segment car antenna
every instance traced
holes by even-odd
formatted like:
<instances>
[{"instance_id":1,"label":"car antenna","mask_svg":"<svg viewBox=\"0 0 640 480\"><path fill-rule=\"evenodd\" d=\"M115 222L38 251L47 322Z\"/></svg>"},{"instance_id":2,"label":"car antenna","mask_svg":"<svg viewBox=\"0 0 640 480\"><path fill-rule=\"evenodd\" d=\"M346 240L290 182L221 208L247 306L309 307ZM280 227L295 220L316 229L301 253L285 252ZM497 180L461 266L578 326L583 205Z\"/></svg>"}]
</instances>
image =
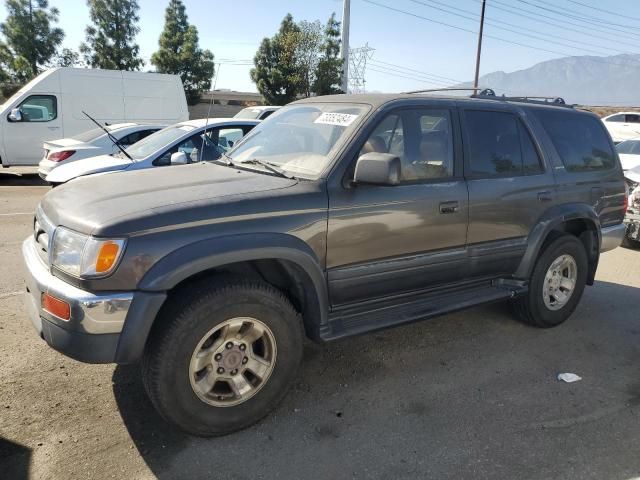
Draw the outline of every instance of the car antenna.
<instances>
[{"instance_id":1,"label":"car antenna","mask_svg":"<svg viewBox=\"0 0 640 480\"><path fill-rule=\"evenodd\" d=\"M133 162L133 159L120 144L118 140L103 126L97 121L84 111L81 112L106 133L108 137L112 142L129 160Z\"/></svg>"}]
</instances>

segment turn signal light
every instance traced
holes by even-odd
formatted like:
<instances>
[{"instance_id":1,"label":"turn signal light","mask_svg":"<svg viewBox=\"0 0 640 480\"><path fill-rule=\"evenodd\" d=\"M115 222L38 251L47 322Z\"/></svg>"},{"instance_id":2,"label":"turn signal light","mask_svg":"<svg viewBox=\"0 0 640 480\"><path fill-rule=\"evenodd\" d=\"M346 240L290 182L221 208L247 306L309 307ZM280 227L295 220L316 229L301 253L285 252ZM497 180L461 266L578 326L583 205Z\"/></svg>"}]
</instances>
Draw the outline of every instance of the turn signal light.
<instances>
[{"instance_id":1,"label":"turn signal light","mask_svg":"<svg viewBox=\"0 0 640 480\"><path fill-rule=\"evenodd\" d=\"M47 293L43 293L41 297L41 302L43 310L63 320L68 321L70 318L70 305L66 302L55 297Z\"/></svg>"},{"instance_id":2,"label":"turn signal light","mask_svg":"<svg viewBox=\"0 0 640 480\"><path fill-rule=\"evenodd\" d=\"M52 161L57 162L63 161L67 159L71 156L77 152L74 150L65 150L67 151L62 151L50 153L49 154L47 158Z\"/></svg>"},{"instance_id":3,"label":"turn signal light","mask_svg":"<svg viewBox=\"0 0 640 480\"><path fill-rule=\"evenodd\" d=\"M120 246L116 242L107 241L101 246L96 259L95 268L96 273L104 273L110 271L118 257L119 250Z\"/></svg>"}]
</instances>

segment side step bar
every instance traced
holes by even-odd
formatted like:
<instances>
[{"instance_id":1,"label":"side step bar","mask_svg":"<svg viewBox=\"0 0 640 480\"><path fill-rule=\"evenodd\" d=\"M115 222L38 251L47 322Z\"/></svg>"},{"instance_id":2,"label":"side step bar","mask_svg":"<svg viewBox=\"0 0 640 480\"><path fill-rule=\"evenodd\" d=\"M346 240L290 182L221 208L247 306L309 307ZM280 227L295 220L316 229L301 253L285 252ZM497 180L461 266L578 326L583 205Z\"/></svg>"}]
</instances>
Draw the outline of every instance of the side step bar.
<instances>
[{"instance_id":1,"label":"side step bar","mask_svg":"<svg viewBox=\"0 0 640 480\"><path fill-rule=\"evenodd\" d=\"M349 307L333 312L329 315L328 325L321 330L320 335L323 340L328 341L425 319L467 308L472 306L504 300L522 295L528 291L527 285L523 282L507 280L499 280L491 283L488 282L470 287L436 291L403 298L392 303L388 301L356 307Z\"/></svg>"}]
</instances>

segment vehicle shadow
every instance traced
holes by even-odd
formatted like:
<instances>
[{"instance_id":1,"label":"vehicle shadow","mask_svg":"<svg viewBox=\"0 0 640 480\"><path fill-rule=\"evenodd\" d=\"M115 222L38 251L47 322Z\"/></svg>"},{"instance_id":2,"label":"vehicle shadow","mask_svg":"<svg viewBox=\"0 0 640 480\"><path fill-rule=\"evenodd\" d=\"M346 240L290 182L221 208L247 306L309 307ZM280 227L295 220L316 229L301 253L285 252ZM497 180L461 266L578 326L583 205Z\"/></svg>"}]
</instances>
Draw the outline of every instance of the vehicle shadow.
<instances>
[{"instance_id":1,"label":"vehicle shadow","mask_svg":"<svg viewBox=\"0 0 640 480\"><path fill-rule=\"evenodd\" d=\"M31 455L31 451L29 448L0 437L0 476L3 478L19 480L27 479L29 475L29 468Z\"/></svg>"},{"instance_id":2,"label":"vehicle shadow","mask_svg":"<svg viewBox=\"0 0 640 480\"><path fill-rule=\"evenodd\" d=\"M138 366L117 366L113 375L113 392L123 420L140 455L157 478L361 478L470 478L631 478L640 474L640 458L631 452L640 441L640 384L636 378L640 362L638 315L631 315L640 299L640 288L599 281L588 289L572 319L554 329L536 329L514 321L505 302L484 306L393 329L307 348L299 378L283 402L272 414L253 427L224 437L207 439L189 436L163 422L144 392ZM565 385L554 378L560 371L574 371L586 377L579 384Z\"/></svg>"},{"instance_id":3,"label":"vehicle shadow","mask_svg":"<svg viewBox=\"0 0 640 480\"><path fill-rule=\"evenodd\" d=\"M50 185L47 182L40 178L38 174L34 173L20 173L4 172L0 169L0 186L46 186Z\"/></svg>"}]
</instances>

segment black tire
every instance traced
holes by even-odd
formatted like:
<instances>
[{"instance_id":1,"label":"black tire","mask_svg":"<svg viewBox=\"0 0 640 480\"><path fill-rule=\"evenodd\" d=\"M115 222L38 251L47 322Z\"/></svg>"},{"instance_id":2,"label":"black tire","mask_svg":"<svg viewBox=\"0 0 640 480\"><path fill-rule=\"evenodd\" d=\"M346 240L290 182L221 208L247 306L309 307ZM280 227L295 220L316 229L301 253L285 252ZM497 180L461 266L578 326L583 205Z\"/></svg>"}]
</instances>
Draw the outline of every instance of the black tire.
<instances>
[{"instance_id":1,"label":"black tire","mask_svg":"<svg viewBox=\"0 0 640 480\"><path fill-rule=\"evenodd\" d=\"M521 321L534 326L542 328L554 327L562 323L572 314L580 300L586 284L588 261L585 249L581 241L573 235L563 235L548 243L537 259L529 283L529 289L527 293L513 301L514 310ZM576 282L573 292L565 305L556 311L547 307L543 299L543 286L547 271L555 259L566 254L571 255L576 262L577 270Z\"/></svg>"},{"instance_id":2,"label":"black tire","mask_svg":"<svg viewBox=\"0 0 640 480\"><path fill-rule=\"evenodd\" d=\"M304 336L301 318L289 301L281 292L267 284L257 282L232 280L231 283L220 283L204 282L180 292L163 311L158 326L152 333L142 361L143 379L148 396L162 417L186 432L200 436L215 436L224 435L248 427L263 418L282 400L295 377L302 358ZM224 321L236 317L251 317L259 320L269 327L277 343L277 356L272 372L262 388L252 397L235 406L213 406L198 397L190 383L189 368L191 357L198 343L208 331Z\"/></svg>"}]
</instances>

